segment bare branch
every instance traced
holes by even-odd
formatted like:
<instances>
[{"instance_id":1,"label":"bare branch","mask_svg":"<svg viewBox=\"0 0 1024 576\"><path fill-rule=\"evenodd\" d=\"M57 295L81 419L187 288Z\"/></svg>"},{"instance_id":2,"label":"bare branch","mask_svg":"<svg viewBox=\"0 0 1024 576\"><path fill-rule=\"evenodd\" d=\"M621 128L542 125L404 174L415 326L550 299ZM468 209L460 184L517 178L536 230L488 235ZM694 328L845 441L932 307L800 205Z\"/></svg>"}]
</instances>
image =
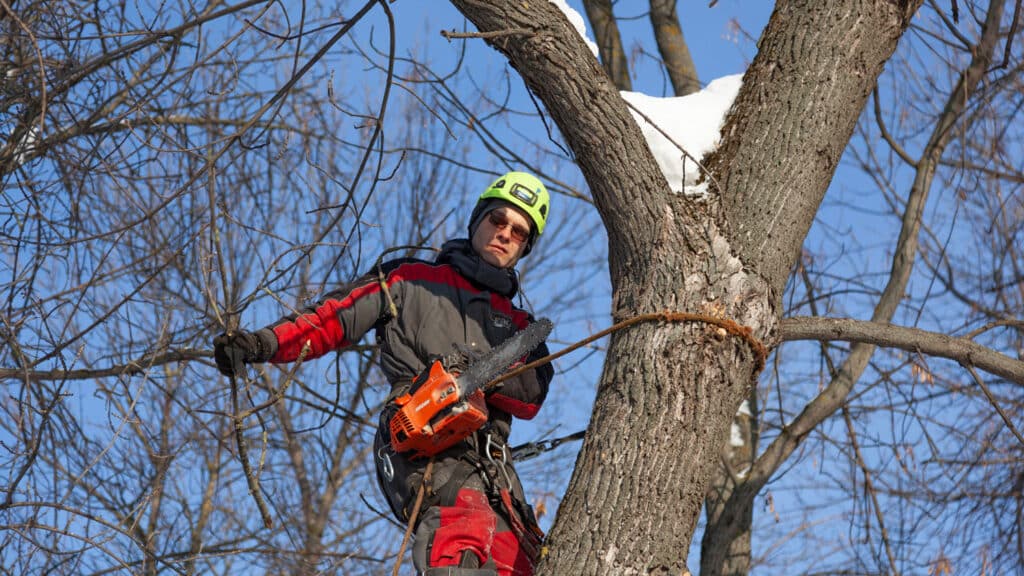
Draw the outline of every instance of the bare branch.
<instances>
[{"instance_id":1,"label":"bare branch","mask_svg":"<svg viewBox=\"0 0 1024 576\"><path fill-rule=\"evenodd\" d=\"M537 33L530 29L524 28L514 28L510 29L487 32L482 32L464 33L453 30L442 30L441 35L448 40L476 38L481 39L492 39L508 37L535 37Z\"/></svg>"},{"instance_id":2,"label":"bare branch","mask_svg":"<svg viewBox=\"0 0 1024 576\"><path fill-rule=\"evenodd\" d=\"M783 341L812 340L857 342L950 359L968 366L973 366L1006 379L1019 385L1024 385L1024 363L970 340L918 329L866 321L813 317L784 318L781 324L780 336Z\"/></svg>"}]
</instances>

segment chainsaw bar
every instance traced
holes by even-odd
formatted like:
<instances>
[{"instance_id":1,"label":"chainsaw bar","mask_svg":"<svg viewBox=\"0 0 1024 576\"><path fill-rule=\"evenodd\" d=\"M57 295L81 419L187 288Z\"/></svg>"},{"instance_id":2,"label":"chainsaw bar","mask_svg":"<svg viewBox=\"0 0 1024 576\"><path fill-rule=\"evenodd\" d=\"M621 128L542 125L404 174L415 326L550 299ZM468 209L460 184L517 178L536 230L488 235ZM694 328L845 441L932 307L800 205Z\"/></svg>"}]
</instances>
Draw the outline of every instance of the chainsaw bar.
<instances>
[{"instance_id":1,"label":"chainsaw bar","mask_svg":"<svg viewBox=\"0 0 1024 576\"><path fill-rule=\"evenodd\" d=\"M519 360L545 341L553 327L552 322L544 317L532 323L503 342L482 355L468 366L457 379L464 398L468 396L501 375L514 363Z\"/></svg>"}]
</instances>

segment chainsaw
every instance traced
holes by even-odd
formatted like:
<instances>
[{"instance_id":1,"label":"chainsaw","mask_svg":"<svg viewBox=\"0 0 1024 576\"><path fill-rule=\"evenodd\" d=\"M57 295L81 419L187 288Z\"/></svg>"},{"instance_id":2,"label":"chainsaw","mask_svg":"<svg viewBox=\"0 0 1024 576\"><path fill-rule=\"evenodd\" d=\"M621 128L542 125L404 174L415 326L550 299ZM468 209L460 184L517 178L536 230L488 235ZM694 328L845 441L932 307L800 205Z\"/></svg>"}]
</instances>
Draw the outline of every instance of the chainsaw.
<instances>
[{"instance_id":1,"label":"chainsaw","mask_svg":"<svg viewBox=\"0 0 1024 576\"><path fill-rule=\"evenodd\" d=\"M412 457L429 457L441 452L461 441L480 428L489 418L484 395L489 385L512 365L524 357L545 340L554 325L548 320L543 318L534 322L502 343L474 360L460 373L448 368L443 360L435 360L418 380L422 381L411 393L398 397L395 401L398 410L391 419L389 426L392 447L399 452L409 452Z\"/></svg>"}]
</instances>

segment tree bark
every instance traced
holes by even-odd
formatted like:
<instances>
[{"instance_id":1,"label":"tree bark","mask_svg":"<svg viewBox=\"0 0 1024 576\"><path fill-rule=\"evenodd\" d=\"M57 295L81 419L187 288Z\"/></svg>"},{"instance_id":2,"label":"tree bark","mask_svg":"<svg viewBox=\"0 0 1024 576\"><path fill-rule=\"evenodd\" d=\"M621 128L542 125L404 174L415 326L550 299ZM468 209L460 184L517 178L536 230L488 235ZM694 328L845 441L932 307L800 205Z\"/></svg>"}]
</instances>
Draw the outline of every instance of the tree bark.
<instances>
[{"instance_id":1,"label":"tree bark","mask_svg":"<svg viewBox=\"0 0 1024 576\"><path fill-rule=\"evenodd\" d=\"M632 91L632 87L628 64L623 48L617 23L614 16L611 0L584 0L583 4L597 43L603 68L619 90Z\"/></svg>"},{"instance_id":2,"label":"tree bark","mask_svg":"<svg viewBox=\"0 0 1024 576\"><path fill-rule=\"evenodd\" d=\"M743 261L754 264L776 286L781 287L795 261L826 188L877 78L922 0L847 0L825 4L811 1L793 0L778 2L759 43L759 51L744 77L743 85L722 132L722 142L707 162L712 173L719 177L725 220L730 223Z\"/></svg>"},{"instance_id":3,"label":"tree bark","mask_svg":"<svg viewBox=\"0 0 1024 576\"><path fill-rule=\"evenodd\" d=\"M676 0L650 0L650 18L655 37L664 66L668 74L673 87L675 96L683 96L694 93L700 90L700 86L697 71L683 34L676 8Z\"/></svg>"},{"instance_id":4,"label":"tree bark","mask_svg":"<svg viewBox=\"0 0 1024 576\"><path fill-rule=\"evenodd\" d=\"M720 549L741 546L749 540L750 514L757 494L799 445L810 431L840 408L868 365L877 345L900 348L914 352L954 359L965 366L976 366L1011 381L1024 382L1024 364L971 341L889 324L906 292L919 244L918 239L922 216L937 167L947 146L954 137L951 127L957 123L968 105L968 101L991 64L1000 34L1003 5L997 2L990 5L978 43L972 51L973 59L953 89L920 158L914 161L917 173L907 197L901 232L896 245L889 280L877 303L870 322L819 318L789 318L782 321L782 339L848 340L856 343L832 376L829 385L789 425L752 464L750 472L742 481L744 486L733 491L720 505L719 518L705 533L703 549ZM736 574L729 565L713 566L702 557L702 574Z\"/></svg>"},{"instance_id":5,"label":"tree bark","mask_svg":"<svg viewBox=\"0 0 1024 576\"><path fill-rule=\"evenodd\" d=\"M534 33L489 36L487 41L506 56L548 110L575 154L608 232L614 319L670 309L727 317L751 329L754 337L774 344L779 318L779 294L868 94L920 1L779 1L723 132L723 140L711 163L714 194L704 202L672 194L619 94L573 29L552 4L504 1L452 0L482 33L525 28ZM715 465L733 417L754 380L758 359L746 342L704 324L646 324L618 332L611 339L588 433L548 541L550 550L536 574L680 574L686 567L686 554Z\"/></svg>"}]
</instances>

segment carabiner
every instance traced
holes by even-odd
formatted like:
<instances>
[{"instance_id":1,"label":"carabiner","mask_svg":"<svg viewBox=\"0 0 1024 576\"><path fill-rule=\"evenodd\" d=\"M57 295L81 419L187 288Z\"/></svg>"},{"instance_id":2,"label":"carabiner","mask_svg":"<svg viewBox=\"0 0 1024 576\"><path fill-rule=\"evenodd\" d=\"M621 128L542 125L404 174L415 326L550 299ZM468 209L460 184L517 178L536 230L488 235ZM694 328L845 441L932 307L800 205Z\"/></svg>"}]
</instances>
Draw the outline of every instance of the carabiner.
<instances>
[{"instance_id":1,"label":"carabiner","mask_svg":"<svg viewBox=\"0 0 1024 576\"><path fill-rule=\"evenodd\" d=\"M487 439L485 447L486 456L491 463L501 470L506 482L506 487L511 489L512 486L511 479L506 468L508 456L506 449L506 445L500 444L494 440L492 435L489 431L486 435ZM501 451L501 459L500 464L493 459L492 446Z\"/></svg>"},{"instance_id":2,"label":"carabiner","mask_svg":"<svg viewBox=\"0 0 1024 576\"><path fill-rule=\"evenodd\" d=\"M377 456L381 463L381 471L389 483L394 479L394 468L389 455L386 453L387 447L381 447L378 451Z\"/></svg>"}]
</instances>

